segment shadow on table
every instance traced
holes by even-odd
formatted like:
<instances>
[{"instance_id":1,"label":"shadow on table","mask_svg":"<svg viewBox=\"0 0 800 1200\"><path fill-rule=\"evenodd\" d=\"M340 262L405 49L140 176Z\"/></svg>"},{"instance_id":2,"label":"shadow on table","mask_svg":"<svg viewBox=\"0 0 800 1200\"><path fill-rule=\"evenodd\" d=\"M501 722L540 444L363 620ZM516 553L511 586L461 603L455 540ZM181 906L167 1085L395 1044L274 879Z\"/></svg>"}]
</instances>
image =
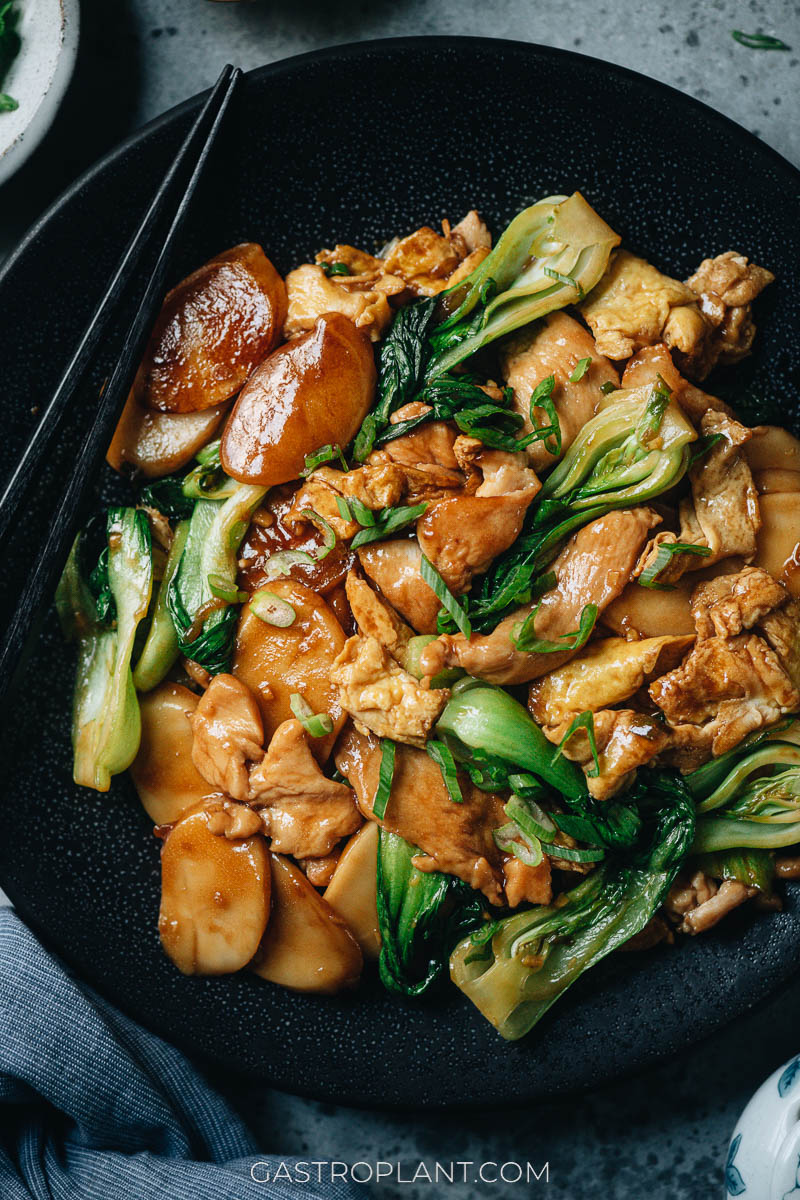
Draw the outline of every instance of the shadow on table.
<instances>
[{"instance_id":1,"label":"shadow on table","mask_svg":"<svg viewBox=\"0 0 800 1200\"><path fill-rule=\"evenodd\" d=\"M0 257L13 246L55 198L82 172L130 131L131 119L140 86L141 57L131 12L131 0L114 0L113 20L109 18L108 0L81 0L81 25L78 55L74 76L53 126L27 162L0 190L0 210L3 216L3 235L6 245L0 245Z\"/></svg>"}]
</instances>

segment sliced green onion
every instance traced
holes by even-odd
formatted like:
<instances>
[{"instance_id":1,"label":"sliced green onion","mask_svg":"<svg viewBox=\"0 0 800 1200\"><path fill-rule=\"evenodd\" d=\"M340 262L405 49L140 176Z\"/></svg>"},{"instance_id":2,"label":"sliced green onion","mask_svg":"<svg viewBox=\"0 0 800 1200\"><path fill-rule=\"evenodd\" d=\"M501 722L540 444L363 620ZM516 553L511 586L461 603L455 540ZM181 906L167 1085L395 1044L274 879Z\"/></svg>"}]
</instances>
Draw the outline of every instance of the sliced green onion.
<instances>
[{"instance_id":1,"label":"sliced green onion","mask_svg":"<svg viewBox=\"0 0 800 1200\"><path fill-rule=\"evenodd\" d=\"M356 497L350 497L348 503L354 518L358 523L364 527L371 527L375 525L376 521L375 515L369 507Z\"/></svg>"},{"instance_id":2,"label":"sliced green onion","mask_svg":"<svg viewBox=\"0 0 800 1200\"><path fill-rule=\"evenodd\" d=\"M544 274L566 286L571 287L576 290L579 300L584 299L585 294L580 282L569 275L560 273L552 268L544 267Z\"/></svg>"},{"instance_id":3,"label":"sliced green onion","mask_svg":"<svg viewBox=\"0 0 800 1200\"><path fill-rule=\"evenodd\" d=\"M542 793L545 788L540 778L532 774L520 772L508 775L508 784L512 791L518 794L531 790L538 793Z\"/></svg>"},{"instance_id":4,"label":"sliced green onion","mask_svg":"<svg viewBox=\"0 0 800 1200\"><path fill-rule=\"evenodd\" d=\"M449 589L439 573L427 557L421 554L420 570L423 581L433 590L443 607L452 618L464 637L470 638L472 631L471 623L461 602Z\"/></svg>"},{"instance_id":5,"label":"sliced green onion","mask_svg":"<svg viewBox=\"0 0 800 1200\"><path fill-rule=\"evenodd\" d=\"M555 457L561 453L562 437L559 419L552 398L552 392L555 386L555 376L552 374L539 382L531 395L529 406L529 415L533 431L529 434L516 440L520 450L537 441L542 441L547 451ZM543 408L551 424L538 424L535 413L536 408Z\"/></svg>"},{"instance_id":6,"label":"sliced green onion","mask_svg":"<svg viewBox=\"0 0 800 1200\"><path fill-rule=\"evenodd\" d=\"M569 381L573 383L579 382L585 375L592 361L591 355L580 359L571 375L569 377Z\"/></svg>"},{"instance_id":7,"label":"sliced green onion","mask_svg":"<svg viewBox=\"0 0 800 1200\"><path fill-rule=\"evenodd\" d=\"M353 514L347 501L344 497L336 495L336 501L337 507L340 515L344 520L351 521L353 520Z\"/></svg>"},{"instance_id":8,"label":"sliced green onion","mask_svg":"<svg viewBox=\"0 0 800 1200\"><path fill-rule=\"evenodd\" d=\"M662 543L659 547L655 558L652 563L648 565L638 578L638 582L640 586L654 590L674 590L673 585L658 583L658 576L666 569L675 553L688 553L703 557L708 556L712 553L711 548L693 544L677 542L675 543Z\"/></svg>"},{"instance_id":9,"label":"sliced green onion","mask_svg":"<svg viewBox=\"0 0 800 1200\"><path fill-rule=\"evenodd\" d=\"M311 508L301 510L300 515L304 517L320 528L324 536L323 546L314 551L312 556L314 560L318 562L324 559L334 547L337 541L335 533L328 521Z\"/></svg>"},{"instance_id":10,"label":"sliced green onion","mask_svg":"<svg viewBox=\"0 0 800 1200\"><path fill-rule=\"evenodd\" d=\"M288 628L293 624L296 617L295 609L284 599L265 589L261 589L253 594L250 599L249 606L254 615L267 624L280 628Z\"/></svg>"},{"instance_id":11,"label":"sliced green onion","mask_svg":"<svg viewBox=\"0 0 800 1200\"><path fill-rule=\"evenodd\" d=\"M599 848L595 849L566 847L555 844L542 842L542 849L548 856L553 858L582 863L600 862L605 856L605 851Z\"/></svg>"},{"instance_id":12,"label":"sliced green onion","mask_svg":"<svg viewBox=\"0 0 800 1200\"><path fill-rule=\"evenodd\" d=\"M594 765L586 771L587 776L594 778L600 774L600 767L596 741L593 712L585 711L574 718L564 736L561 740L553 756L552 762L555 763L562 754L571 737L578 729L582 728L586 730Z\"/></svg>"},{"instance_id":13,"label":"sliced green onion","mask_svg":"<svg viewBox=\"0 0 800 1200\"><path fill-rule=\"evenodd\" d=\"M519 795L514 794L506 804L505 809L506 814L519 825L524 832L542 839L546 839L557 832L557 828L549 815L531 798L522 799Z\"/></svg>"},{"instance_id":14,"label":"sliced green onion","mask_svg":"<svg viewBox=\"0 0 800 1200\"><path fill-rule=\"evenodd\" d=\"M511 854L526 865L532 867L538 866L543 860L543 854L541 845L538 839L529 837L512 821L500 828L492 831L495 843L502 852Z\"/></svg>"},{"instance_id":15,"label":"sliced green onion","mask_svg":"<svg viewBox=\"0 0 800 1200\"><path fill-rule=\"evenodd\" d=\"M234 581L225 578L221 575L216 573L210 573L207 578L209 588L214 596L225 601L230 604L244 603L248 597L247 593L238 589Z\"/></svg>"},{"instance_id":16,"label":"sliced green onion","mask_svg":"<svg viewBox=\"0 0 800 1200\"><path fill-rule=\"evenodd\" d=\"M301 473L301 477L306 477L320 466L337 458L342 466L343 471L347 472L349 468L341 446L337 444L328 444L305 456L304 468Z\"/></svg>"},{"instance_id":17,"label":"sliced green onion","mask_svg":"<svg viewBox=\"0 0 800 1200\"><path fill-rule=\"evenodd\" d=\"M401 506L381 510L372 528L363 529L356 534L352 540L351 545L354 549L360 546L383 538L415 522L427 510L427 503L423 502L414 506Z\"/></svg>"},{"instance_id":18,"label":"sliced green onion","mask_svg":"<svg viewBox=\"0 0 800 1200\"><path fill-rule=\"evenodd\" d=\"M336 261L332 262L324 262L320 264L326 276L349 276L351 273L349 267L343 262Z\"/></svg>"},{"instance_id":19,"label":"sliced green onion","mask_svg":"<svg viewBox=\"0 0 800 1200\"><path fill-rule=\"evenodd\" d=\"M780 39L776 37L759 33L753 34L746 33L739 30L732 30L732 36L738 43L747 48L768 51L790 51L791 47Z\"/></svg>"},{"instance_id":20,"label":"sliced green onion","mask_svg":"<svg viewBox=\"0 0 800 1200\"><path fill-rule=\"evenodd\" d=\"M283 550L268 557L264 570L265 579L269 581L289 575L292 568L299 565L313 565L317 560L315 556L304 551L292 550Z\"/></svg>"},{"instance_id":21,"label":"sliced green onion","mask_svg":"<svg viewBox=\"0 0 800 1200\"><path fill-rule=\"evenodd\" d=\"M333 732L333 718L328 714L315 714L306 700L298 693L291 693L290 698L290 707L294 715L301 723L306 732L312 737L317 738L324 737Z\"/></svg>"},{"instance_id":22,"label":"sliced green onion","mask_svg":"<svg viewBox=\"0 0 800 1200\"><path fill-rule=\"evenodd\" d=\"M617 385L610 381L607 381L600 385L600 390L603 395L607 396L617 390L619 390Z\"/></svg>"},{"instance_id":23,"label":"sliced green onion","mask_svg":"<svg viewBox=\"0 0 800 1200\"><path fill-rule=\"evenodd\" d=\"M426 744L426 750L428 754L439 767L451 801L455 803L463 803L463 797L458 779L455 761L449 748L445 743L431 738Z\"/></svg>"},{"instance_id":24,"label":"sliced green onion","mask_svg":"<svg viewBox=\"0 0 800 1200\"><path fill-rule=\"evenodd\" d=\"M529 653L552 653L579 650L585 645L594 628L598 611L597 606L593 604L585 605L581 613L578 630L559 636L559 640L540 639L535 636L535 621L541 606L541 602L522 622L518 622L512 629L511 639L517 649Z\"/></svg>"},{"instance_id":25,"label":"sliced green onion","mask_svg":"<svg viewBox=\"0 0 800 1200\"><path fill-rule=\"evenodd\" d=\"M381 746L382 754L379 772L378 786L372 808L373 815L380 821L384 818L390 797L395 765L395 756L396 746L394 740L383 738Z\"/></svg>"},{"instance_id":26,"label":"sliced green onion","mask_svg":"<svg viewBox=\"0 0 800 1200\"><path fill-rule=\"evenodd\" d=\"M671 390L659 374L657 378L657 382L653 387L644 410L637 424L635 433L636 439L640 445L646 448L651 441L656 437L661 427L665 413L670 401Z\"/></svg>"},{"instance_id":27,"label":"sliced green onion","mask_svg":"<svg viewBox=\"0 0 800 1200\"><path fill-rule=\"evenodd\" d=\"M724 435L720 433L702 435L695 444L696 448L690 455L687 466L687 470L690 470L692 466L709 452L715 444L724 440Z\"/></svg>"}]
</instances>

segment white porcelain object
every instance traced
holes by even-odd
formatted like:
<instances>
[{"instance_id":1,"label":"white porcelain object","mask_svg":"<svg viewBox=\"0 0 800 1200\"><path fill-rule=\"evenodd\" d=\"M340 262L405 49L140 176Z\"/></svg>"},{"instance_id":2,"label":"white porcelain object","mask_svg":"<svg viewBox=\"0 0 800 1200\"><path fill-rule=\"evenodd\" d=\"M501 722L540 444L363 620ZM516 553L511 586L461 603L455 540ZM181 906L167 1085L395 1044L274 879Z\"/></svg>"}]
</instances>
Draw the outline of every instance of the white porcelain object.
<instances>
[{"instance_id":1,"label":"white porcelain object","mask_svg":"<svg viewBox=\"0 0 800 1200\"><path fill-rule=\"evenodd\" d=\"M742 1197L746 1200L800 1200L800 1054L774 1072L757 1091L740 1117L729 1146L725 1172L725 1197Z\"/></svg>"},{"instance_id":2,"label":"white porcelain object","mask_svg":"<svg viewBox=\"0 0 800 1200\"><path fill-rule=\"evenodd\" d=\"M78 44L79 24L79 0L17 0L20 13L18 28L22 45L2 85L2 90L13 96L20 105L15 111L0 113L0 185L14 173L37 146L53 122L73 72Z\"/></svg>"}]
</instances>

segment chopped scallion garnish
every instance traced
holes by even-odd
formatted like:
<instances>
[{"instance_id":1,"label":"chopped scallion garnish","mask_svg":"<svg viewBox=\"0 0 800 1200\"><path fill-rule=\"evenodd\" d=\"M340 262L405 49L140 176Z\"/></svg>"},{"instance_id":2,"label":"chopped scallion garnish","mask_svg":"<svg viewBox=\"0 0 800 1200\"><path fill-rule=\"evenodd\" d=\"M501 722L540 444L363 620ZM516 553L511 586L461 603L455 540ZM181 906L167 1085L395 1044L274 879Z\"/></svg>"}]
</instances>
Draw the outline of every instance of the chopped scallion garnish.
<instances>
[{"instance_id":1,"label":"chopped scallion garnish","mask_svg":"<svg viewBox=\"0 0 800 1200\"><path fill-rule=\"evenodd\" d=\"M732 30L732 37L740 44L747 48L759 50L776 51L790 51L791 47L780 39L776 37L759 33L750 34L737 30Z\"/></svg>"},{"instance_id":2,"label":"chopped scallion garnish","mask_svg":"<svg viewBox=\"0 0 800 1200\"><path fill-rule=\"evenodd\" d=\"M555 763L562 754L573 735L577 730L583 728L586 732L593 760L593 766L585 770L588 777L596 778L600 773L600 766L595 733L594 716L591 711L586 711L579 714L574 718L560 742L553 756L552 762Z\"/></svg>"},{"instance_id":3,"label":"chopped scallion garnish","mask_svg":"<svg viewBox=\"0 0 800 1200\"><path fill-rule=\"evenodd\" d=\"M247 600L247 593L239 590L234 581L225 578L219 574L212 573L207 576L209 588L214 596L225 601L230 604L242 603Z\"/></svg>"},{"instance_id":4,"label":"chopped scallion garnish","mask_svg":"<svg viewBox=\"0 0 800 1200\"><path fill-rule=\"evenodd\" d=\"M439 573L426 556L422 553L420 565L420 572L425 583L433 590L443 607L451 617L464 637L470 638L472 631L470 620L461 602L449 589Z\"/></svg>"},{"instance_id":5,"label":"chopped scallion garnish","mask_svg":"<svg viewBox=\"0 0 800 1200\"><path fill-rule=\"evenodd\" d=\"M638 583L643 587L655 590L674 590L673 585L660 583L658 577L667 567L675 554L686 553L702 557L706 557L712 554L711 548L694 544L677 542L669 543L664 542L659 546L655 559L645 569L638 578Z\"/></svg>"},{"instance_id":6,"label":"chopped scallion garnish","mask_svg":"<svg viewBox=\"0 0 800 1200\"><path fill-rule=\"evenodd\" d=\"M298 693L291 693L290 698L290 705L292 713L301 723L306 732L313 738L325 737L333 731L333 720L329 714L315 714L306 700Z\"/></svg>"},{"instance_id":7,"label":"chopped scallion garnish","mask_svg":"<svg viewBox=\"0 0 800 1200\"><path fill-rule=\"evenodd\" d=\"M338 261L332 262L324 262L320 264L327 277L336 276L347 276L351 274L350 270L346 263Z\"/></svg>"},{"instance_id":8,"label":"chopped scallion garnish","mask_svg":"<svg viewBox=\"0 0 800 1200\"><path fill-rule=\"evenodd\" d=\"M493 838L497 846L502 852L511 854L526 865L532 867L538 866L543 861L543 854L541 844L537 838L526 835L515 822L511 821L498 829L493 830Z\"/></svg>"},{"instance_id":9,"label":"chopped scallion garnish","mask_svg":"<svg viewBox=\"0 0 800 1200\"><path fill-rule=\"evenodd\" d=\"M561 273L551 268L544 267L544 274L566 286L570 287L576 290L579 300L584 299L585 294L580 282L569 275Z\"/></svg>"},{"instance_id":10,"label":"chopped scallion garnish","mask_svg":"<svg viewBox=\"0 0 800 1200\"><path fill-rule=\"evenodd\" d=\"M328 462L338 459L343 471L347 472L349 468L341 446L337 444L328 444L305 456L305 463L301 476L306 477L320 466Z\"/></svg>"},{"instance_id":11,"label":"chopped scallion garnish","mask_svg":"<svg viewBox=\"0 0 800 1200\"><path fill-rule=\"evenodd\" d=\"M370 527L360 530L352 540L351 545L354 549L377 540L380 540L401 529L415 522L427 510L427 503L423 502L414 506L400 506L393 508L387 508L380 510Z\"/></svg>"},{"instance_id":12,"label":"chopped scallion garnish","mask_svg":"<svg viewBox=\"0 0 800 1200\"><path fill-rule=\"evenodd\" d=\"M540 639L535 634L535 621L541 606L541 601L526 618L512 628L512 641L518 650L530 653L556 653L566 651L575 651L581 649L588 640L594 628L598 611L597 606L592 604L586 605L582 610L577 630L559 636L558 640Z\"/></svg>"},{"instance_id":13,"label":"chopped scallion garnish","mask_svg":"<svg viewBox=\"0 0 800 1200\"><path fill-rule=\"evenodd\" d=\"M384 819L390 797L394 772L396 746L394 740L383 738L381 745L382 753L379 774L379 779L372 810L374 816L379 820Z\"/></svg>"},{"instance_id":14,"label":"chopped scallion garnish","mask_svg":"<svg viewBox=\"0 0 800 1200\"><path fill-rule=\"evenodd\" d=\"M592 360L591 355L580 359L572 373L569 377L569 381L575 383L579 382L585 375L591 364Z\"/></svg>"},{"instance_id":15,"label":"chopped scallion garnish","mask_svg":"<svg viewBox=\"0 0 800 1200\"><path fill-rule=\"evenodd\" d=\"M253 594L250 599L249 606L254 615L267 624L280 628L289 628L293 623L297 614L290 603L266 589L261 589Z\"/></svg>"},{"instance_id":16,"label":"chopped scallion garnish","mask_svg":"<svg viewBox=\"0 0 800 1200\"><path fill-rule=\"evenodd\" d=\"M315 561L320 561L326 557L336 544L336 535L329 522L314 510L309 508L301 510L300 515L304 517L320 528L324 535L323 546L313 554Z\"/></svg>"},{"instance_id":17,"label":"chopped scallion garnish","mask_svg":"<svg viewBox=\"0 0 800 1200\"><path fill-rule=\"evenodd\" d=\"M449 748L445 743L432 738L426 744L427 753L439 767L451 801L455 803L463 803L463 797L458 779L455 761Z\"/></svg>"}]
</instances>

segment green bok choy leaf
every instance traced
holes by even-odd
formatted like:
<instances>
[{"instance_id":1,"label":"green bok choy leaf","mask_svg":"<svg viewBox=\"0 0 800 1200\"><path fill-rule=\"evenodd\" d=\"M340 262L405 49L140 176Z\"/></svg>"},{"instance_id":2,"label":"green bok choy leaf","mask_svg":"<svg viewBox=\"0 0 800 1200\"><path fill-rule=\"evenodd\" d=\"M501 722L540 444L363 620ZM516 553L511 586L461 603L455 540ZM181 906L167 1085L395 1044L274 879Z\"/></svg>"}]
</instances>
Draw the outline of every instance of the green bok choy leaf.
<instances>
[{"instance_id":1,"label":"green bok choy leaf","mask_svg":"<svg viewBox=\"0 0 800 1200\"><path fill-rule=\"evenodd\" d=\"M679 776L655 771L649 774L647 794L640 807L649 836L646 848L609 858L566 895L561 906L538 906L498 921L488 936L466 936L451 955L451 978L507 1040L515 1040L528 1032L567 988L588 969L644 928L660 905L692 843L695 823L694 807L690 793Z\"/></svg>"},{"instance_id":2,"label":"green bok choy leaf","mask_svg":"<svg viewBox=\"0 0 800 1200\"><path fill-rule=\"evenodd\" d=\"M180 652L216 675L228 667L238 609L219 595L219 586L214 590L210 581L227 581L230 585L230 595L236 595L237 552L248 526L252 513L268 489L257 485L237 484L235 491L225 500L198 500L195 504L180 562L167 590L166 603L177 633Z\"/></svg>"},{"instance_id":3,"label":"green bok choy leaf","mask_svg":"<svg viewBox=\"0 0 800 1200\"><path fill-rule=\"evenodd\" d=\"M707 876L719 880L734 880L742 883L749 887L755 887L766 896L772 895L775 875L773 855L767 850L752 848L750 849L732 849L707 853L692 859L692 866L702 870Z\"/></svg>"},{"instance_id":4,"label":"green bok choy leaf","mask_svg":"<svg viewBox=\"0 0 800 1200\"><path fill-rule=\"evenodd\" d=\"M453 367L505 334L580 299L599 281L607 266L611 251L620 239L577 192L569 197L550 197L526 209L511 222L493 250L471 275L446 292L401 309L381 347L379 363L378 402L363 422L355 442L354 457L362 463L379 440L411 431L405 421L389 434L389 418L393 412L415 398L431 404L437 419L453 419L461 429L499 448L512 449L519 418L507 405L489 401L471 379L450 374Z\"/></svg>"},{"instance_id":5,"label":"green bok choy leaf","mask_svg":"<svg viewBox=\"0 0 800 1200\"><path fill-rule=\"evenodd\" d=\"M152 585L152 559L149 526L142 510L117 507L107 511L107 583L114 604L115 618L112 624L105 624L98 616L97 604L87 583L82 579L80 561L80 537L76 542L58 589L57 602L65 627L78 638L79 650L72 725L75 782L102 792L109 789L111 777L126 769L134 759L139 746L141 727L139 708L130 665L137 628L148 612Z\"/></svg>"},{"instance_id":6,"label":"green bok choy leaf","mask_svg":"<svg viewBox=\"0 0 800 1200\"><path fill-rule=\"evenodd\" d=\"M178 657L179 653L178 635L168 608L167 599L170 586L174 578L181 560L189 529L189 520L182 520L176 526L162 578L159 583L146 640L133 672L133 679L136 690L144 692L152 690L162 681Z\"/></svg>"},{"instance_id":7,"label":"green bok choy leaf","mask_svg":"<svg viewBox=\"0 0 800 1200\"><path fill-rule=\"evenodd\" d=\"M434 378L500 337L547 314L584 298L605 272L611 251L621 240L577 192L572 195L548 197L518 214L506 229L493 250L469 277L439 297L439 308L447 314L429 336L433 352L426 368L426 379Z\"/></svg>"},{"instance_id":8,"label":"green bok choy leaf","mask_svg":"<svg viewBox=\"0 0 800 1200\"><path fill-rule=\"evenodd\" d=\"M608 508L634 505L661 493L679 481L688 466L688 446L698 435L678 406L663 389L656 386L614 391L607 397L594 417L588 421L545 482L539 497L539 501L559 500L573 511L601 506Z\"/></svg>"},{"instance_id":9,"label":"green bok choy leaf","mask_svg":"<svg viewBox=\"0 0 800 1200\"><path fill-rule=\"evenodd\" d=\"M451 696L436 725L437 735L443 739L458 759L469 759L476 752L507 764L511 770L530 771L562 794L577 798L585 794L586 788L582 773L575 765L562 757L555 759L555 749L521 704L501 688L486 684L460 691Z\"/></svg>"},{"instance_id":10,"label":"green bok choy leaf","mask_svg":"<svg viewBox=\"0 0 800 1200\"><path fill-rule=\"evenodd\" d=\"M737 763L721 783L698 806L698 819L694 847L694 853L713 852L739 848L778 849L800 843L800 747L790 743L767 740Z\"/></svg>"},{"instance_id":11,"label":"green bok choy leaf","mask_svg":"<svg viewBox=\"0 0 800 1200\"><path fill-rule=\"evenodd\" d=\"M412 858L420 852L399 836L382 828L380 832L377 871L377 903L382 945L379 962L380 979L388 989L404 996L418 996L429 990L445 972L450 951L461 936L485 923L487 905L482 895L455 877L438 872L421 872L413 865Z\"/></svg>"}]
</instances>

